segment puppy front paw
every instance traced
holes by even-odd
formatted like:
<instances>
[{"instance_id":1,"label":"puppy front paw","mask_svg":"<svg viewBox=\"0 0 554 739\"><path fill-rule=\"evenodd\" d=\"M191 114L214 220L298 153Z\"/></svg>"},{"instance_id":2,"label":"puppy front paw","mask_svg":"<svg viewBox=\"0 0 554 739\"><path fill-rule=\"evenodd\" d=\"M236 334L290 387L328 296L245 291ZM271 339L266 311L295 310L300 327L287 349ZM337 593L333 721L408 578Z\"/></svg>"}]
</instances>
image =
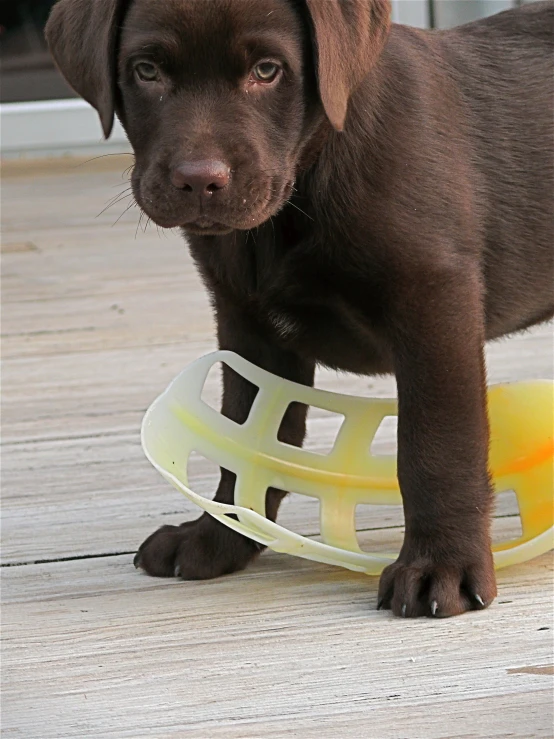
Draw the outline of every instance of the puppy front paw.
<instances>
[{"instance_id":1,"label":"puppy front paw","mask_svg":"<svg viewBox=\"0 0 554 739\"><path fill-rule=\"evenodd\" d=\"M390 609L396 616L407 617L426 616L440 618L458 615L467 611L484 609L495 599L497 593L492 554L486 542L479 548L477 557L474 545L467 554L458 551L447 556L442 552L433 553L433 548L420 542L412 544L406 541L398 560L383 571L379 584L378 609Z\"/></svg>"},{"instance_id":2,"label":"puppy front paw","mask_svg":"<svg viewBox=\"0 0 554 739\"><path fill-rule=\"evenodd\" d=\"M262 547L255 542L234 531L210 516L206 514L196 520L177 526L162 526L145 540L140 547L134 559L135 567L142 569L149 575L161 577L179 577L185 580L210 579L244 569L248 564L260 551Z\"/></svg>"}]
</instances>

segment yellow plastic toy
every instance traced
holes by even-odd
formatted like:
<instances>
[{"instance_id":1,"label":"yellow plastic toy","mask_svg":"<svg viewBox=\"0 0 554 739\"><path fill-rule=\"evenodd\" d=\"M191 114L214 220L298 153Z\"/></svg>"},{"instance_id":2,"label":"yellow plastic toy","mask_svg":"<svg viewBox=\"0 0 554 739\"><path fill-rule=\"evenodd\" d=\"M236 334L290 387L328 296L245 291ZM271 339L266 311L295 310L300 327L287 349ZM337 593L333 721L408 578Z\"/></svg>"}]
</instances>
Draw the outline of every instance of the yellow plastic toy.
<instances>
[{"instance_id":1,"label":"yellow plastic toy","mask_svg":"<svg viewBox=\"0 0 554 739\"><path fill-rule=\"evenodd\" d=\"M360 550L355 529L355 511L357 504L401 504L394 455L370 455L371 442L384 417L397 415L397 400L360 398L309 388L278 378L230 352L217 352L201 358L185 369L147 411L142 427L142 444L147 457L163 476L190 499L226 525L274 550L375 575L396 559L396 554L371 554ZM513 489L519 503L522 537L495 545L494 554L497 569L536 557L554 547L554 468L553 464L554 384L549 381L533 381L494 386L489 389L489 411L491 426L490 464L497 493ZM330 454L325 456L278 442L277 433L287 406L294 401L342 414L345 418ZM222 361L260 388L248 419L244 425L234 423L206 404L200 397L210 368ZM265 494L270 486L320 499L321 542L292 532L265 518ZM193 450L236 474L235 506L208 500L188 488L187 469L188 457Z\"/></svg>"}]
</instances>

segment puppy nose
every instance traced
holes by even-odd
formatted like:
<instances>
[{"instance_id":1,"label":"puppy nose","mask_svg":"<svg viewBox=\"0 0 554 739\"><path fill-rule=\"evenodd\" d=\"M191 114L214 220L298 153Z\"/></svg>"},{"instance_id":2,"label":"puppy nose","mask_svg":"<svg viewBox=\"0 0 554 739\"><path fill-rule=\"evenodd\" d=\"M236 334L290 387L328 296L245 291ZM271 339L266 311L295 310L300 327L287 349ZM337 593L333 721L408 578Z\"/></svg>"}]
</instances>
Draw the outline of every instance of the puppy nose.
<instances>
[{"instance_id":1,"label":"puppy nose","mask_svg":"<svg viewBox=\"0 0 554 739\"><path fill-rule=\"evenodd\" d=\"M217 191L222 189L228 185L230 178L230 167L223 162L215 160L198 160L200 161L183 162L175 167L171 173L171 181L175 188L188 192L192 192L204 196L210 195Z\"/></svg>"}]
</instances>

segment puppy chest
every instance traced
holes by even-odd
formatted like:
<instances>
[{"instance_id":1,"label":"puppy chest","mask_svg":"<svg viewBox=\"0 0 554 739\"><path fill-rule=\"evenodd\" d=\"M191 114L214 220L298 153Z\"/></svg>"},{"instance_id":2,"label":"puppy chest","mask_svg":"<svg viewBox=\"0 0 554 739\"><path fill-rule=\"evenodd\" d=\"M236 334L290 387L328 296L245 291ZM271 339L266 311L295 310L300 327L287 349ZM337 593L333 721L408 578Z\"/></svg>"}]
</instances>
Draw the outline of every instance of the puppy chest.
<instances>
[{"instance_id":1,"label":"puppy chest","mask_svg":"<svg viewBox=\"0 0 554 739\"><path fill-rule=\"evenodd\" d=\"M367 373L391 371L392 364L386 342L377 330L371 317L360 312L358 308L349 304L340 296L329 293L318 300L309 300L305 294L300 302L291 299L288 303L281 300L272 301L262 298L257 302L256 319L265 334L270 335L275 342L287 349L296 351L326 366L347 371Z\"/></svg>"},{"instance_id":2,"label":"puppy chest","mask_svg":"<svg viewBox=\"0 0 554 739\"><path fill-rule=\"evenodd\" d=\"M259 333L289 351L294 351L327 366L348 371L366 373L391 371L392 364L386 338L380 328L382 308L378 289L371 281L345 272L341 265L324 258L322 248L309 241L292 245L276 231L276 238L264 238L264 234L237 243L233 240L210 252L197 248L193 252L197 262L205 265L204 274L214 293L221 291L234 303L237 315L245 315L248 323L257 325Z\"/></svg>"}]
</instances>

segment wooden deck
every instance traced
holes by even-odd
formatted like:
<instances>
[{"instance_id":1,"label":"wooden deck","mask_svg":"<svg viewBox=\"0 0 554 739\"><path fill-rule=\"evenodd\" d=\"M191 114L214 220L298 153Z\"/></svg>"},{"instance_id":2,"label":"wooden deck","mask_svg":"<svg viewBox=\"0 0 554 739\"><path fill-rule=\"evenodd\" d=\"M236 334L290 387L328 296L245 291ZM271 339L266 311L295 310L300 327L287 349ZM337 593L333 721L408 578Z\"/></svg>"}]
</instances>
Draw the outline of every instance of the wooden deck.
<instances>
[{"instance_id":1,"label":"wooden deck","mask_svg":"<svg viewBox=\"0 0 554 739\"><path fill-rule=\"evenodd\" d=\"M215 581L187 583L152 579L134 570L131 558L141 540L160 524L181 522L197 512L148 465L139 446L139 426L146 407L185 364L214 347L212 320L206 297L179 235L137 230L138 211L131 209L114 225L127 200L95 217L124 186L120 173L129 162L113 157L78 166L74 161L6 165L2 188L4 233L2 242L3 372L3 593L2 728L5 738L58 739L69 737L244 739L292 737L326 739L435 739L553 736L553 588L551 555L499 573L500 597L489 610L446 621L404 621L375 610L377 580L268 551L248 571ZM489 352L490 381L552 376L553 346L551 326L494 345ZM375 518L360 517L365 540L383 545L401 537L399 513L384 508ZM319 373L318 386L383 396L393 391L394 382ZM294 499L285 506L281 521L302 533L315 534L315 510ZM498 529L517 528L517 518L508 499L499 508ZM310 427L312 445L323 444L330 431L325 420L316 417ZM198 486L207 490L214 479L209 469L198 468Z\"/></svg>"}]
</instances>

